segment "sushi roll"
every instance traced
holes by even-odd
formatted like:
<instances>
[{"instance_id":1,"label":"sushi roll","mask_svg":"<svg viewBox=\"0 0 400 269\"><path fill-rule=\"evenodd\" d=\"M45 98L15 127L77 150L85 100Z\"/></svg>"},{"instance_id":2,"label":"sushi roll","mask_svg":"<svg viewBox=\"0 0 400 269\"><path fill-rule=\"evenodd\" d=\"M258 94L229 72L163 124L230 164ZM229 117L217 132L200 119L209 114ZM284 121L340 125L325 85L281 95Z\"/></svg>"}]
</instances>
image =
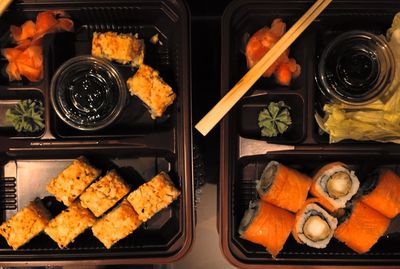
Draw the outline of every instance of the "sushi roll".
<instances>
[{"instance_id":1,"label":"sushi roll","mask_svg":"<svg viewBox=\"0 0 400 269\"><path fill-rule=\"evenodd\" d=\"M100 175L101 171L89 164L88 160L82 156L73 161L73 162L54 178L51 181L47 186L47 191L53 195L54 195L57 200L63 202L67 206L71 205L88 186Z\"/></svg>"},{"instance_id":2,"label":"sushi roll","mask_svg":"<svg viewBox=\"0 0 400 269\"><path fill-rule=\"evenodd\" d=\"M393 218L400 213L400 177L391 170L384 170L373 174L367 180L367 184L363 185L364 196L361 198L362 202L389 218Z\"/></svg>"},{"instance_id":3,"label":"sushi roll","mask_svg":"<svg viewBox=\"0 0 400 269\"><path fill-rule=\"evenodd\" d=\"M297 212L302 206L306 200L312 181L309 177L295 170L289 168L275 161L271 161L265 168L257 184L256 188L259 195L262 200L293 212Z\"/></svg>"},{"instance_id":4,"label":"sushi roll","mask_svg":"<svg viewBox=\"0 0 400 269\"><path fill-rule=\"evenodd\" d=\"M121 34L114 32L108 32L102 33L94 32L92 42L92 55L98 57L107 59L111 61L115 61L122 64L130 64L134 67L138 67L143 64L144 56L145 45L143 39L138 39L137 35L127 34Z\"/></svg>"},{"instance_id":5,"label":"sushi roll","mask_svg":"<svg viewBox=\"0 0 400 269\"><path fill-rule=\"evenodd\" d=\"M168 107L173 103L176 98L176 95L173 90L161 77L158 71L149 66L142 64L134 75L127 80L127 83L130 94L136 96L143 101L149 110L152 118L155 119L158 117L161 117Z\"/></svg>"},{"instance_id":6,"label":"sushi roll","mask_svg":"<svg viewBox=\"0 0 400 269\"><path fill-rule=\"evenodd\" d=\"M153 217L157 213L168 206L180 196L180 192L174 185L171 179L168 174L164 172L160 172L158 175L154 176L151 180L146 183L142 185L137 189L129 194L127 198L128 202L130 203L137 213L140 221L144 222Z\"/></svg>"},{"instance_id":7,"label":"sushi roll","mask_svg":"<svg viewBox=\"0 0 400 269\"><path fill-rule=\"evenodd\" d=\"M294 214L288 211L260 200L256 202L250 202L249 208L245 213L240 225L239 230L240 237L251 242L264 246L273 257L276 257L282 249L293 227L295 218Z\"/></svg>"},{"instance_id":8,"label":"sushi roll","mask_svg":"<svg viewBox=\"0 0 400 269\"><path fill-rule=\"evenodd\" d=\"M330 241L333 236L334 232L337 227L338 222L336 218L332 216L320 206L314 202L310 201L301 210L297 212L295 220L295 224L292 233L293 237L301 244L305 244L311 247L320 249L326 247Z\"/></svg>"},{"instance_id":9,"label":"sushi roll","mask_svg":"<svg viewBox=\"0 0 400 269\"><path fill-rule=\"evenodd\" d=\"M320 199L321 203L330 211L335 211L340 208L344 208L346 204L358 191L360 184L358 179L354 172L349 169L345 164L338 162L330 163L324 166L315 174L310 191L312 195Z\"/></svg>"},{"instance_id":10,"label":"sushi roll","mask_svg":"<svg viewBox=\"0 0 400 269\"><path fill-rule=\"evenodd\" d=\"M97 218L103 214L117 203L122 198L129 193L130 188L128 184L123 180L115 170L107 171L107 174L98 181L94 183L86 189L84 193L80 197L80 202L83 207L89 209Z\"/></svg>"},{"instance_id":11,"label":"sushi roll","mask_svg":"<svg viewBox=\"0 0 400 269\"><path fill-rule=\"evenodd\" d=\"M92 228L93 235L102 242L107 249L109 249L117 242L122 239L126 237L130 234L140 226L142 222L138 219L138 215L130 204L125 200L123 200L122 203L95 223Z\"/></svg>"},{"instance_id":12,"label":"sushi roll","mask_svg":"<svg viewBox=\"0 0 400 269\"><path fill-rule=\"evenodd\" d=\"M88 228L94 225L96 219L93 215L89 210L82 207L79 202L75 202L49 222L45 229L45 233L52 239L56 242L58 246L62 249L68 246L76 237L82 233Z\"/></svg>"},{"instance_id":13,"label":"sushi roll","mask_svg":"<svg viewBox=\"0 0 400 269\"><path fill-rule=\"evenodd\" d=\"M36 199L27 206L17 213L11 218L5 222L0 226L0 233L6 240L9 245L15 250L28 242L34 237L43 231L48 224L51 217L50 213L48 211L44 206L40 199Z\"/></svg>"},{"instance_id":14,"label":"sushi roll","mask_svg":"<svg viewBox=\"0 0 400 269\"><path fill-rule=\"evenodd\" d=\"M390 219L386 217L374 209L371 208L359 200L356 201L352 207L347 209L347 213L340 222L340 224L336 230L334 236L336 238L347 245L351 249L360 254L368 252L370 249L386 231L390 223Z\"/></svg>"}]
</instances>

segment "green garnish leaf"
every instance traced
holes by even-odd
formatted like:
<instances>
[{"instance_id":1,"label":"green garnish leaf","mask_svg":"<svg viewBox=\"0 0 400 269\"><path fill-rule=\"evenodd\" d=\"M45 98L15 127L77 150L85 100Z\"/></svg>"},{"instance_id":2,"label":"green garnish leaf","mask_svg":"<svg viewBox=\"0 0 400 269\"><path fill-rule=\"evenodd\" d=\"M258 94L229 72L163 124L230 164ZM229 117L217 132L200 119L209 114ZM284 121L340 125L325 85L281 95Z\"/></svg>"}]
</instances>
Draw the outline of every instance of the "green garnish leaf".
<instances>
[{"instance_id":1,"label":"green garnish leaf","mask_svg":"<svg viewBox=\"0 0 400 269\"><path fill-rule=\"evenodd\" d=\"M267 107L260 112L258 118L258 125L261 129L261 135L267 137L274 137L285 132L292 123L289 111L290 107L286 105L282 100L278 102L270 102Z\"/></svg>"},{"instance_id":2,"label":"green garnish leaf","mask_svg":"<svg viewBox=\"0 0 400 269\"><path fill-rule=\"evenodd\" d=\"M28 99L24 100L20 100L15 106L11 108L6 111L6 120L12 123L16 131L21 132L32 132L30 133L37 132L43 130L44 126L44 121L43 116L44 110L43 103L39 100L35 100Z\"/></svg>"}]
</instances>

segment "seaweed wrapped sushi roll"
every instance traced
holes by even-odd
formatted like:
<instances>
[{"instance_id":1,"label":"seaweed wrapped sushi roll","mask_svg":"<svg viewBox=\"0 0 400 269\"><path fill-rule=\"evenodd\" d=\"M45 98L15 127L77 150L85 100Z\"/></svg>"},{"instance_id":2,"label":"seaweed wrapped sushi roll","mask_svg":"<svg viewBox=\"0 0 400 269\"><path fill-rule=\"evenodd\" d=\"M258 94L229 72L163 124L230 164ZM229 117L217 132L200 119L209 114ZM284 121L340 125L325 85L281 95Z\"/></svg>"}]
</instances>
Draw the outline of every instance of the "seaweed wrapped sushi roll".
<instances>
[{"instance_id":1,"label":"seaweed wrapped sushi roll","mask_svg":"<svg viewBox=\"0 0 400 269\"><path fill-rule=\"evenodd\" d=\"M344 208L346 204L358 191L360 184L355 172L349 169L348 166L340 162L333 162L324 166L315 174L310 191L312 195L320 199L321 203L330 211L335 211L340 208Z\"/></svg>"},{"instance_id":2,"label":"seaweed wrapped sushi roll","mask_svg":"<svg viewBox=\"0 0 400 269\"><path fill-rule=\"evenodd\" d=\"M296 241L302 244L305 244L311 247L320 249L326 247L330 241L334 234L334 232L337 227L338 222L336 218L332 216L325 210L313 201L317 199L310 199L305 205L302 209L297 212L293 229L292 234Z\"/></svg>"}]
</instances>

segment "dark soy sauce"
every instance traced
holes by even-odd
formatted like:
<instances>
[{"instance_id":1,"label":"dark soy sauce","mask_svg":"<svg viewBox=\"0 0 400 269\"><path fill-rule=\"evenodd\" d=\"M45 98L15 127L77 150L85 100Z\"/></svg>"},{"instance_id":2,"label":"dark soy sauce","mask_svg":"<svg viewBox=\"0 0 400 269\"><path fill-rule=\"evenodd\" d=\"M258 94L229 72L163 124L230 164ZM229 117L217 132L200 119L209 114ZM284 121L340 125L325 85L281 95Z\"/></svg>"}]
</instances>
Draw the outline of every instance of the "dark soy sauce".
<instances>
[{"instance_id":1,"label":"dark soy sauce","mask_svg":"<svg viewBox=\"0 0 400 269\"><path fill-rule=\"evenodd\" d=\"M118 101L118 90L112 89L117 87L115 81L112 77L106 70L99 68L88 69L84 68L80 69L78 68L73 74L69 74L70 79L66 81L63 89L65 92L64 98L65 108L69 113L73 117L80 121L80 123L97 122L109 116Z\"/></svg>"},{"instance_id":2,"label":"dark soy sauce","mask_svg":"<svg viewBox=\"0 0 400 269\"><path fill-rule=\"evenodd\" d=\"M329 82L335 89L338 95L353 98L362 97L369 93L373 88L379 76L379 62L375 54L362 46L359 47L355 46L350 49L339 49L332 53L331 57L327 58L326 66L327 76Z\"/></svg>"}]
</instances>

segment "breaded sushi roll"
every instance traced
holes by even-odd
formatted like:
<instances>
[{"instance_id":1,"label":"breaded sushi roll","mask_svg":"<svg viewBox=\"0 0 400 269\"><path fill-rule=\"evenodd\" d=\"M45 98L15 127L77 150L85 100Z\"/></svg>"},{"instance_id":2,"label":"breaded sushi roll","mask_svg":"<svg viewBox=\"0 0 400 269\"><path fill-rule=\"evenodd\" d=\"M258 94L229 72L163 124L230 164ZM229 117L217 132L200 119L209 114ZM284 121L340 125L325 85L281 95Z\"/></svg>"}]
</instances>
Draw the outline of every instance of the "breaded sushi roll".
<instances>
[{"instance_id":1,"label":"breaded sushi roll","mask_svg":"<svg viewBox=\"0 0 400 269\"><path fill-rule=\"evenodd\" d=\"M298 211L296 215L295 222L292 233L293 237L301 244L305 244L311 247L321 249L326 247L332 238L337 227L338 222L336 218L332 216L326 211L311 199L309 200L301 210Z\"/></svg>"},{"instance_id":2,"label":"breaded sushi roll","mask_svg":"<svg viewBox=\"0 0 400 269\"><path fill-rule=\"evenodd\" d=\"M254 202L250 202L249 208L245 213L241 221L239 229L240 237L251 242L264 246L269 253L274 257L276 257L282 249L286 241L289 236L294 224L295 218L294 214L288 211L265 202L261 200Z\"/></svg>"},{"instance_id":3,"label":"breaded sushi roll","mask_svg":"<svg viewBox=\"0 0 400 269\"><path fill-rule=\"evenodd\" d=\"M367 181L369 186L363 186L364 195L361 199L363 203L364 203L378 211L384 215L389 218L393 218L400 213L400 177L391 170L382 170L377 173L375 173L369 177Z\"/></svg>"},{"instance_id":4,"label":"breaded sushi roll","mask_svg":"<svg viewBox=\"0 0 400 269\"><path fill-rule=\"evenodd\" d=\"M96 219L93 215L89 210L82 207L78 201L63 211L53 219L49 223L45 229L45 233L51 237L58 245L60 248L64 248L68 246L75 238L95 223Z\"/></svg>"},{"instance_id":5,"label":"breaded sushi roll","mask_svg":"<svg viewBox=\"0 0 400 269\"><path fill-rule=\"evenodd\" d=\"M128 184L121 178L115 170L111 170L103 177L98 181L94 183L90 186L86 190L80 197L80 201L82 206L89 209L96 217L100 216L117 203L122 198L129 193L130 188Z\"/></svg>"},{"instance_id":6,"label":"breaded sushi roll","mask_svg":"<svg viewBox=\"0 0 400 269\"><path fill-rule=\"evenodd\" d=\"M161 117L167 108L169 106L175 101L176 95L171 87L160 77L159 72L155 70L149 66L142 64L137 71L132 77L127 80L127 84L131 95L137 96L148 108L152 118L154 119L158 117Z\"/></svg>"},{"instance_id":7,"label":"breaded sushi roll","mask_svg":"<svg viewBox=\"0 0 400 269\"><path fill-rule=\"evenodd\" d=\"M339 225L335 232L334 237L345 244L354 251L360 254L368 252L372 247L386 231L390 223L390 219L358 200L354 204L349 210L348 214L341 220Z\"/></svg>"},{"instance_id":8,"label":"breaded sushi roll","mask_svg":"<svg viewBox=\"0 0 400 269\"><path fill-rule=\"evenodd\" d=\"M94 236L100 240L104 245L108 249L117 242L130 234L140 226L142 222L139 220L138 215L128 201L124 200L121 204L112 210L112 211L96 222L92 229Z\"/></svg>"},{"instance_id":9,"label":"breaded sushi roll","mask_svg":"<svg viewBox=\"0 0 400 269\"><path fill-rule=\"evenodd\" d=\"M49 212L43 205L40 199L36 199L8 220L3 223L0 227L0 233L6 240L9 246L10 246L15 250L28 242L34 237L44 230L48 223L51 217Z\"/></svg>"},{"instance_id":10,"label":"breaded sushi roll","mask_svg":"<svg viewBox=\"0 0 400 269\"><path fill-rule=\"evenodd\" d=\"M260 198L264 201L296 213L302 206L306 200L311 183L311 178L293 169L287 167L275 161L271 161L267 165L264 170L259 181L257 183L256 188Z\"/></svg>"},{"instance_id":11,"label":"breaded sushi roll","mask_svg":"<svg viewBox=\"0 0 400 269\"><path fill-rule=\"evenodd\" d=\"M345 207L347 202L356 194L359 188L360 184L355 172L350 170L346 165L340 162L333 162L324 166L317 172L313 178L313 183L310 190L311 194L321 200L328 210L333 211Z\"/></svg>"},{"instance_id":12,"label":"breaded sushi roll","mask_svg":"<svg viewBox=\"0 0 400 269\"><path fill-rule=\"evenodd\" d=\"M130 64L135 67L139 67L143 63L144 59L144 53L145 45L143 40L137 38L137 36L130 34L119 34L114 32L110 32L100 33L94 32L92 42L92 55L98 57L107 59L111 61L115 61L124 64Z\"/></svg>"},{"instance_id":13,"label":"breaded sushi roll","mask_svg":"<svg viewBox=\"0 0 400 269\"><path fill-rule=\"evenodd\" d=\"M128 196L127 200L133 207L138 214L140 220L144 222L149 219L161 210L165 208L180 196L180 191L176 189L169 176L165 172L161 172L150 180L150 181L142 185Z\"/></svg>"},{"instance_id":14,"label":"breaded sushi roll","mask_svg":"<svg viewBox=\"0 0 400 269\"><path fill-rule=\"evenodd\" d=\"M47 185L47 191L55 196L58 201L63 202L67 206L71 205L74 200L79 197L80 194L100 175L101 171L90 165L85 157L81 156L75 160L64 170Z\"/></svg>"}]
</instances>

